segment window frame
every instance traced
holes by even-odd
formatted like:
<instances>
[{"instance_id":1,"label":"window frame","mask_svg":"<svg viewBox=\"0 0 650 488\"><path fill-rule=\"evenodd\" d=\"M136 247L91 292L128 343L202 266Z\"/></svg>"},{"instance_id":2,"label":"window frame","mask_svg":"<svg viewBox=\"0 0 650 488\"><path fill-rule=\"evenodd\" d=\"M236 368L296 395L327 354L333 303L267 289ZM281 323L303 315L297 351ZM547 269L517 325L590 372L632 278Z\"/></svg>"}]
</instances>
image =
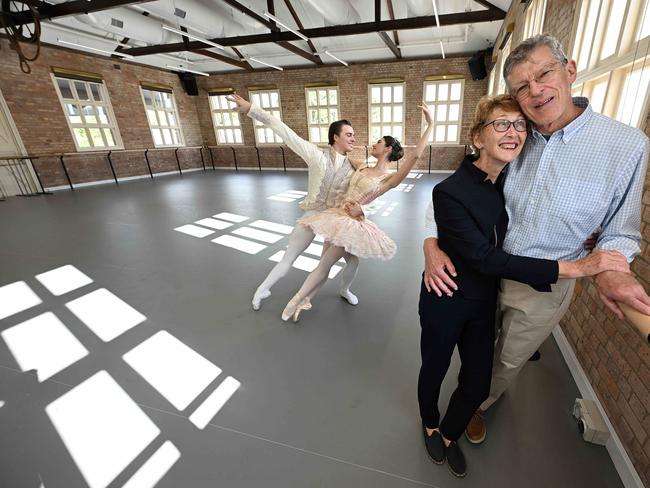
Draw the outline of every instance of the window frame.
<instances>
[{"instance_id":1,"label":"window frame","mask_svg":"<svg viewBox=\"0 0 650 488\"><path fill-rule=\"evenodd\" d=\"M545 16L547 5L547 0L531 0L526 7L525 16L525 21L523 35L523 39L526 39L542 33L544 28Z\"/></svg>"},{"instance_id":2,"label":"window frame","mask_svg":"<svg viewBox=\"0 0 650 488\"><path fill-rule=\"evenodd\" d=\"M434 107L434 126L428 144L439 147L444 146L454 146L461 145L461 141L463 124L463 110L464 98L465 78L461 77L447 77L447 78L432 80L425 80L423 84L423 91L422 98L429 107ZM437 100L433 102L427 100L427 86L432 85L448 84L450 86L449 93L449 98L451 95L451 85L455 83L461 83L460 94L460 98L457 100L448 99L444 101ZM458 120L450 124L448 118L440 123L437 122L438 105L444 105L448 106L457 103L451 103L456 101L459 106ZM440 124L446 127L453 125L457 126L457 137L455 141L435 142L437 128ZM421 135L426 129L426 122L424 116L421 117ZM438 95L438 88L436 88L436 99ZM447 116L449 112L447 108ZM447 135L447 128L445 131Z\"/></svg>"},{"instance_id":3,"label":"window frame","mask_svg":"<svg viewBox=\"0 0 650 488\"><path fill-rule=\"evenodd\" d=\"M119 150L125 149L123 143L106 84L101 78L96 81L68 76L61 76L51 72L51 78L55 88L59 102L77 152L85 152ZM79 115L84 121L83 106L101 106L105 108L108 121L108 124L83 122L81 123L73 123L66 109L66 104L73 103L79 107ZM93 100L82 100L78 98L76 86L74 86L74 82L80 82L86 84L86 90L93 96L89 85L90 83L98 85L103 100L99 101ZM110 129L115 144L112 146L107 145L101 146L94 146L92 137L89 130L94 128L105 129ZM58 79L70 81L75 98L64 98L60 90ZM87 137L92 146L86 147L81 147L78 142L74 129L82 128L87 130ZM106 137L103 131L99 130L103 140L106 141ZM95 117L99 122L99 113L95 110Z\"/></svg>"},{"instance_id":4,"label":"window frame","mask_svg":"<svg viewBox=\"0 0 650 488\"><path fill-rule=\"evenodd\" d=\"M153 87L149 87L140 85L140 93L143 104L145 115L150 131L153 143L155 148L170 148L185 147L185 142L179 114L173 90L167 91L162 89L158 90ZM159 116L158 112L162 110L167 113L172 111L177 122L176 126L166 125L160 125L153 127L149 118L147 111L149 108L146 103L145 98L145 90L155 93L168 94L171 98L172 108L171 110L164 106L160 107L156 107L156 100L155 96L152 97L153 105L153 109L159 123ZM155 129L161 130L165 129L178 130L179 144L157 144L154 134Z\"/></svg>"},{"instance_id":5,"label":"window frame","mask_svg":"<svg viewBox=\"0 0 650 488\"><path fill-rule=\"evenodd\" d=\"M323 85L321 86L305 86L305 94L306 110L308 137L309 142L320 145L327 145L329 142L327 132L331 124L337 120L341 120L340 103L340 93L338 85ZM319 122L317 123L312 123L310 117L310 110L314 109L315 106L319 111L323 108L327 109L328 118L328 122L325 124ZM319 128L319 138L322 139L322 130L325 129L325 135L324 140L316 141L312 140L312 128ZM327 90L327 105L320 105L320 101L318 92L322 90ZM317 105L311 106L309 102L309 91L316 91ZM330 104L330 90L336 90L336 105ZM337 117L332 120L330 116L332 108L335 108L337 112Z\"/></svg>"},{"instance_id":6,"label":"window frame","mask_svg":"<svg viewBox=\"0 0 650 488\"><path fill-rule=\"evenodd\" d=\"M276 108L271 105L270 107L263 107L261 103L258 104L260 108L268 112L277 111L278 113L278 117L282 122L282 104L280 90L277 88L264 88L260 89L250 89L248 92L251 103L253 103L255 99L255 95L259 95L259 100L261 100L261 94L266 93L270 94L277 93L278 107ZM255 146L278 146L286 144L278 135L273 132L273 142L259 142L258 131L259 129L267 129L269 127L255 119L253 119L253 125L255 141Z\"/></svg>"},{"instance_id":7,"label":"window frame","mask_svg":"<svg viewBox=\"0 0 650 488\"><path fill-rule=\"evenodd\" d=\"M212 93L208 92L208 102L210 109L212 124L215 136L215 141L218 146L237 146L244 145L243 130L241 124L241 120L238 113L231 108L237 105L233 102L226 101L230 107L229 109L225 109L220 106L216 109L213 101L215 102L221 97L225 97L231 93L216 92ZM215 114L218 113L223 114L228 113L231 119L236 119L238 124L224 125L217 125ZM225 138L227 130L233 130L233 137L235 142L220 142L219 132L223 130ZM236 134L238 130L240 142L236 142L237 139Z\"/></svg>"},{"instance_id":8,"label":"window frame","mask_svg":"<svg viewBox=\"0 0 650 488\"><path fill-rule=\"evenodd\" d=\"M600 108L603 114L632 126L640 128L644 126L650 109L650 90L646 90L643 100L636 100L636 96L641 88L640 82L636 91L626 98L626 87L630 76L640 68L642 76L649 76L650 64L650 30L644 38L639 38L643 23L643 12L650 16L650 0L627 0L622 11L618 11L620 21L614 51L605 57L602 50L610 49L613 44L612 39L606 40L614 13L614 4L620 9L621 3L604 2L603 0L582 0L577 6L572 30L570 59L575 59L578 71L572 92L574 96L579 95L591 98L594 88L603 77L608 78L602 107L592 107L596 109ZM637 118L624 116L622 108L637 103L641 103ZM593 24L588 22L589 12L593 12ZM608 7L608 11L603 11L603 7ZM584 53L588 53L588 57L584 58Z\"/></svg>"},{"instance_id":9,"label":"window frame","mask_svg":"<svg viewBox=\"0 0 650 488\"><path fill-rule=\"evenodd\" d=\"M406 83L403 81L392 81L386 82L368 83L368 137L369 145L374 144L377 140L386 135L391 135L403 143L406 138ZM379 88L382 100L385 87L391 87L391 102L386 102L372 103L372 88ZM400 105L402 111L401 122L396 122L392 121L393 107ZM390 106L391 110L391 122L388 124L383 123L384 106ZM373 106L379 106L380 110L380 122L376 123L372 121L372 112ZM393 102L394 98L394 87L399 86L402 88L402 98L401 102ZM378 138L373 138L373 127L377 125L380 129L380 134ZM401 124L401 134L396 138L393 127ZM390 134L386 134L382 133L382 129L388 125L391 126Z\"/></svg>"}]
</instances>

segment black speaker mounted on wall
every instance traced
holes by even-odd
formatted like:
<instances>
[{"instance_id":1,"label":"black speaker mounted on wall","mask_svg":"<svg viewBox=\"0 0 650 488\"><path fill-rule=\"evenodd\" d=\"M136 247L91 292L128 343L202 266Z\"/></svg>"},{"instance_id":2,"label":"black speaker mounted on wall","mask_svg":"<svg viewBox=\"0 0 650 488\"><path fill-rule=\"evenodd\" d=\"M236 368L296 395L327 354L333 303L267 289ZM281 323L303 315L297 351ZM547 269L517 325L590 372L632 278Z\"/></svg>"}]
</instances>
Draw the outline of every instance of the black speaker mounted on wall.
<instances>
[{"instance_id":1,"label":"black speaker mounted on wall","mask_svg":"<svg viewBox=\"0 0 650 488\"><path fill-rule=\"evenodd\" d=\"M485 51L478 51L469 59L468 63L471 74L473 80L480 80L484 79L487 75L485 64Z\"/></svg>"},{"instance_id":2,"label":"black speaker mounted on wall","mask_svg":"<svg viewBox=\"0 0 650 488\"><path fill-rule=\"evenodd\" d=\"M192 96L198 96L198 87L196 79L194 74L185 72L179 72L178 75L182 84L184 90L187 95Z\"/></svg>"}]
</instances>

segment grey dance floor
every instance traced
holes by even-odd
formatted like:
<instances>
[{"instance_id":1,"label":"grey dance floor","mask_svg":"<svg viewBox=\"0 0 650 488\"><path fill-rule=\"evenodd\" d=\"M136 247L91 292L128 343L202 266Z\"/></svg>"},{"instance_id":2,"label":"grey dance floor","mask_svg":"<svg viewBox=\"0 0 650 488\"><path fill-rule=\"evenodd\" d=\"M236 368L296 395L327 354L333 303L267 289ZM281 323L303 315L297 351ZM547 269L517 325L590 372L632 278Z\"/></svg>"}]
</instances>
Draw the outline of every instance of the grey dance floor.
<instances>
[{"instance_id":1,"label":"grey dance floor","mask_svg":"<svg viewBox=\"0 0 650 488\"><path fill-rule=\"evenodd\" d=\"M604 448L583 442L569 413L578 391L552 338L543 345L541 362L527 364L513 389L488 413L488 440L478 447L461 440L470 467L466 479L456 479L445 466L433 465L424 452L416 399L416 382L419 365L419 326L417 308L422 262L421 248L423 212L439 174L405 180L405 190L386 193L371 218L398 242L398 255L390 262L363 261L353 288L361 302L353 308L337 296L338 278L329 281L299 324L282 323L279 313L307 274L293 268L257 313L250 309L251 293L275 263L268 259L286 246L285 229L267 223L291 225L300 214L298 192L306 190L306 173L214 171L93 187L33 198L12 198L0 205L0 487L119 487L123 486L198 487L500 487L614 487L622 485ZM459 367L456 356L443 388L441 406L444 412ZM206 237L196 237L174 230L200 220ZM251 254L225 244L256 243Z\"/></svg>"}]
</instances>

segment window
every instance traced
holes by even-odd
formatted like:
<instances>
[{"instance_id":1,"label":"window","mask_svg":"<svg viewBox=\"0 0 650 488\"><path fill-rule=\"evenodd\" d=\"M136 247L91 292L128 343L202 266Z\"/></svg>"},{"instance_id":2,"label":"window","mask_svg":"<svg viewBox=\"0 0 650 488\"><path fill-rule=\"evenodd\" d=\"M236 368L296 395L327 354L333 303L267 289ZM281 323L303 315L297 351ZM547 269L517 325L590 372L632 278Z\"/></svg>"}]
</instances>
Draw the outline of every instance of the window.
<instances>
[{"instance_id":1,"label":"window","mask_svg":"<svg viewBox=\"0 0 650 488\"><path fill-rule=\"evenodd\" d=\"M281 114L281 110L279 90L275 89L273 90L250 90L249 92L252 102L256 104L268 112L275 117L282 119ZM261 122L254 120L255 136L256 144L283 144L282 139L271 130L273 129L267 127Z\"/></svg>"},{"instance_id":2,"label":"window","mask_svg":"<svg viewBox=\"0 0 650 488\"><path fill-rule=\"evenodd\" d=\"M434 144L458 144L460 141L460 133L462 113L462 105L464 86L464 79L448 80L425 81L424 86L424 100L431 109L434 120L434 128L429 140ZM422 119L424 128L424 116Z\"/></svg>"},{"instance_id":3,"label":"window","mask_svg":"<svg viewBox=\"0 0 650 488\"><path fill-rule=\"evenodd\" d=\"M231 102L226 99L227 94L219 93L209 93L209 100L217 144L243 144L242 135L242 130L240 124L239 114L231 109L235 106L235 102Z\"/></svg>"},{"instance_id":4,"label":"window","mask_svg":"<svg viewBox=\"0 0 650 488\"><path fill-rule=\"evenodd\" d=\"M338 88L334 86L326 87L306 88L307 111L309 138L310 142L321 144L328 144L328 130L331 123L339 119Z\"/></svg>"},{"instance_id":5,"label":"window","mask_svg":"<svg viewBox=\"0 0 650 488\"><path fill-rule=\"evenodd\" d=\"M174 97L171 91L142 86L141 91L149 125L154 142L155 147L175 147L184 145Z\"/></svg>"},{"instance_id":6,"label":"window","mask_svg":"<svg viewBox=\"0 0 650 488\"><path fill-rule=\"evenodd\" d=\"M503 68L506 60L510 53L511 47L512 36L509 35L508 39L500 50L498 56L496 67L497 70L495 75L497 80L496 90L496 94L506 94L507 90L506 81L503 75Z\"/></svg>"},{"instance_id":7,"label":"window","mask_svg":"<svg viewBox=\"0 0 650 488\"><path fill-rule=\"evenodd\" d=\"M397 139L401 140L404 136L404 83L389 83L385 84L369 84L369 128L370 142L373 143L380 139L383 135L390 135Z\"/></svg>"},{"instance_id":8,"label":"window","mask_svg":"<svg viewBox=\"0 0 650 488\"><path fill-rule=\"evenodd\" d=\"M543 33L544 18L546 7L546 0L531 0L526 9L526 15L524 33L524 39Z\"/></svg>"},{"instance_id":9,"label":"window","mask_svg":"<svg viewBox=\"0 0 650 488\"><path fill-rule=\"evenodd\" d=\"M623 0L619 1L599 0L583 0L576 14L571 57L577 60L578 74L573 89L574 95L582 95L588 97L594 110L638 128L644 124L650 96L648 88L650 79L650 0Z\"/></svg>"},{"instance_id":10,"label":"window","mask_svg":"<svg viewBox=\"0 0 650 488\"><path fill-rule=\"evenodd\" d=\"M122 148L122 143L105 85L98 77L98 81L88 81L58 76L54 73L52 77L77 149L79 151Z\"/></svg>"}]
</instances>

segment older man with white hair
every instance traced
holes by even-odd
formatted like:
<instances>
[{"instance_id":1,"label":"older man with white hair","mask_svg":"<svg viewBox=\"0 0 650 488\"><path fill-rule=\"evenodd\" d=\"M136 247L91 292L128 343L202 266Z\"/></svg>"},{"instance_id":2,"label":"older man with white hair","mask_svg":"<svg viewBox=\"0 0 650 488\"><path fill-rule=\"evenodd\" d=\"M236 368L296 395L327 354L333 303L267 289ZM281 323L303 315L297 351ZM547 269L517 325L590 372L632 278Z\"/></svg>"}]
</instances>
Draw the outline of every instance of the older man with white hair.
<instances>
[{"instance_id":1,"label":"older man with white hair","mask_svg":"<svg viewBox=\"0 0 650 488\"><path fill-rule=\"evenodd\" d=\"M595 247L620 251L631 261L640 251L641 202L650 142L643 132L593 111L586 97L571 97L571 84L576 80L576 61L568 60L558 40L548 35L540 35L525 40L514 49L505 61L503 74L510 94L517 99L525 116L532 122L532 130L519 157L509 165L504 191L506 206L510 221L503 248L508 253L530 257L574 261L584 252L583 241L597 228L602 228ZM498 306L501 317L501 332L496 344L490 396L475 414L465 430L469 442L480 443L485 439L486 431L483 412L497 400L512 382L526 362L548 336L568 309L575 285L575 279L562 279L543 292L510 280L502 280ZM617 301L650 316L650 298L633 276L627 273L608 271L596 276L595 281L601 301L620 318L624 318ZM453 280L455 269L448 256L439 249L433 210L431 205L427 211L427 237L424 243L425 265L424 284L430 292L452 294L457 288Z\"/></svg>"}]
</instances>

